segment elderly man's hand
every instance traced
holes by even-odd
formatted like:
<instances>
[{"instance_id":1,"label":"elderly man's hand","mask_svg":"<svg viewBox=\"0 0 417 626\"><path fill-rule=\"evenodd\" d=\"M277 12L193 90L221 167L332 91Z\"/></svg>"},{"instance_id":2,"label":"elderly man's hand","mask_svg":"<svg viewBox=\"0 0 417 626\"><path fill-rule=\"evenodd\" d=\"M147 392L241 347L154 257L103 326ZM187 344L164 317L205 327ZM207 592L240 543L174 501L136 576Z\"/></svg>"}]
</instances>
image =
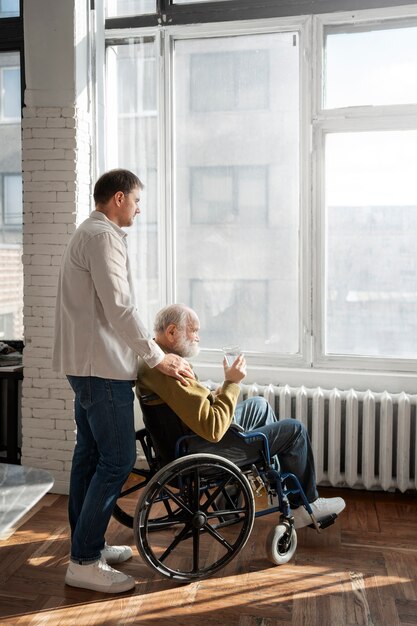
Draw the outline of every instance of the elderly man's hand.
<instances>
[{"instance_id":1,"label":"elderly man's hand","mask_svg":"<svg viewBox=\"0 0 417 626\"><path fill-rule=\"evenodd\" d=\"M163 360L159 364L155 366L158 370L167 375L178 379L183 385L188 386L190 382L186 379L195 378L194 372L189 364L186 360L179 356L171 353L172 354L166 354Z\"/></svg>"},{"instance_id":2,"label":"elderly man's hand","mask_svg":"<svg viewBox=\"0 0 417 626\"><path fill-rule=\"evenodd\" d=\"M226 357L224 358L223 363L225 377L225 381L233 382L239 384L243 379L246 375L246 361L244 355L240 354L229 368Z\"/></svg>"}]
</instances>

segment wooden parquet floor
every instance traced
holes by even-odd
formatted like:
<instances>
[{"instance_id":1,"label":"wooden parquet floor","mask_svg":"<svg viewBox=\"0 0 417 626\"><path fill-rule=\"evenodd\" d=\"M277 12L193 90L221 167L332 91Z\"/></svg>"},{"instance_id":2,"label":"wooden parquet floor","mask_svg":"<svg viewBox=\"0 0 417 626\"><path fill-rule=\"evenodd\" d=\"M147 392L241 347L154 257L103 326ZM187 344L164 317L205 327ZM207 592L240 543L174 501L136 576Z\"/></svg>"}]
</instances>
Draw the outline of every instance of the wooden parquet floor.
<instances>
[{"instance_id":1,"label":"wooden parquet floor","mask_svg":"<svg viewBox=\"0 0 417 626\"><path fill-rule=\"evenodd\" d=\"M322 489L320 495L341 495L347 500L347 507L334 526L319 534L308 528L298 531L298 547L295 556L286 566L274 567L267 560L264 547L265 538L273 519L269 516L257 519L249 540L243 551L219 574L200 582L183 585L160 578L143 563L135 548L132 531L112 519L107 538L112 543L129 543L134 548L135 558L119 567L135 577L138 584L133 592L114 596L68 587L64 584L69 544L65 496L46 495L11 537L0 542L0 624L10 626L67 626L112 625L172 626L417 626L417 496L408 495Z\"/></svg>"}]
</instances>

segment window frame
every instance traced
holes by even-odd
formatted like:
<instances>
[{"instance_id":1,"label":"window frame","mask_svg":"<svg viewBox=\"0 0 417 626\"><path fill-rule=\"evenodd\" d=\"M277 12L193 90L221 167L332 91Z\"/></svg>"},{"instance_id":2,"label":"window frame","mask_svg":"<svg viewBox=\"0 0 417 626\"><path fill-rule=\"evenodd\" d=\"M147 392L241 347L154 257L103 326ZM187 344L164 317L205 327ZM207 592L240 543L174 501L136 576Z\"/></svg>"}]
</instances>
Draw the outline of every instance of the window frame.
<instances>
[{"instance_id":1,"label":"window frame","mask_svg":"<svg viewBox=\"0 0 417 626\"><path fill-rule=\"evenodd\" d=\"M310 43L310 19L303 17L274 19L215 24L203 24L184 27L179 26L165 29L165 49L169 63L165 87L171 95L165 115L165 153L166 163L165 176L169 176L165 198L165 211L168 216L166 236L168 240L166 246L168 252L166 259L171 266L165 269L169 284L166 302L174 302L175 298L176 220L174 204L175 193L169 193L175 184L173 168L174 154L174 137L172 132L173 92L170 87L173 83L172 51L176 40L192 39L198 37L212 37L277 33L291 31L295 31L299 34L300 58L299 87L300 121L299 172L300 179L299 202L299 313L299 352L289 355L284 353L272 354L251 351L246 357L249 367L274 368L281 366L288 367L309 367L311 362L311 351L310 333L311 309L310 288L304 278L310 272L311 242L306 225L310 220L310 211L303 212L301 206L309 206L310 170L308 164L309 140L310 134L304 131L308 119L310 97L306 51ZM220 351L202 347L198 361L211 365L218 363Z\"/></svg>"},{"instance_id":2,"label":"window frame","mask_svg":"<svg viewBox=\"0 0 417 626\"><path fill-rule=\"evenodd\" d=\"M394 21L403 26L409 22L417 26L417 4L413 7L405 7L385 9L382 15L380 10L362 10L355 12L319 15L313 17L313 47L316 63L314 67L315 75L313 79L315 88L313 96L312 119L313 149L312 164L315 168L313 183L313 213L317 216L316 227L316 244L314 258L314 276L312 292L313 300L313 332L314 342L312 366L319 368L342 368L348 370L358 369L364 371L415 372L417 360L404 358L343 355L325 354L325 254L325 204L324 191L325 145L326 135L333 133L402 130L417 130L417 104L382 105L372 106L367 105L325 109L322 105L322 78L324 70L324 29L334 26L336 28L346 26L349 33L354 25L359 28L375 26L381 29L381 24Z\"/></svg>"}]
</instances>

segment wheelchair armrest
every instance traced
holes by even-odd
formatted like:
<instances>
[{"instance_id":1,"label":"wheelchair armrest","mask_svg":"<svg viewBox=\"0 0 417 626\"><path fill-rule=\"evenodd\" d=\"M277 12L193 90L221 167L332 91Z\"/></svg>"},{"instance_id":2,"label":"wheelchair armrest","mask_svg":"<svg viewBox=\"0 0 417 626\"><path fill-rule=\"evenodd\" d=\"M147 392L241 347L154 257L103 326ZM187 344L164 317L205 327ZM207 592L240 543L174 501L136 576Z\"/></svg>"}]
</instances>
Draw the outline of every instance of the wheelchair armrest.
<instances>
[{"instance_id":1,"label":"wheelchair armrest","mask_svg":"<svg viewBox=\"0 0 417 626\"><path fill-rule=\"evenodd\" d=\"M264 459L269 466L270 462L270 455L269 444L268 440L266 436L263 432L256 431L242 432L239 430L235 431L236 436L242 438L246 443L250 444L256 442L262 443L262 450Z\"/></svg>"},{"instance_id":2,"label":"wheelchair armrest","mask_svg":"<svg viewBox=\"0 0 417 626\"><path fill-rule=\"evenodd\" d=\"M245 431L243 427L235 422L232 422L229 427L229 429L236 432L237 433L244 433Z\"/></svg>"},{"instance_id":3,"label":"wheelchair armrest","mask_svg":"<svg viewBox=\"0 0 417 626\"><path fill-rule=\"evenodd\" d=\"M176 442L175 449L175 458L179 458L180 456L184 456L187 452L187 445L189 440L198 437L196 434L187 434L178 438Z\"/></svg>"}]
</instances>

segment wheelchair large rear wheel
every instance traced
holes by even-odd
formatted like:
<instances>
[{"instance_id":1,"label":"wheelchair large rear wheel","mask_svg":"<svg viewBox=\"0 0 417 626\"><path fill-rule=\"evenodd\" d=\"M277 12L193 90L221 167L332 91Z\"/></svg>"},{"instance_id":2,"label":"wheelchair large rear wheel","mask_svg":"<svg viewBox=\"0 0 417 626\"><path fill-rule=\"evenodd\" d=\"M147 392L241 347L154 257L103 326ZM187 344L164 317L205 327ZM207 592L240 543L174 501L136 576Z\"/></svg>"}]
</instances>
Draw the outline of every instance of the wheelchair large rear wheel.
<instances>
[{"instance_id":1,"label":"wheelchair large rear wheel","mask_svg":"<svg viewBox=\"0 0 417 626\"><path fill-rule=\"evenodd\" d=\"M250 534L254 522L255 512L253 493L248 480L235 464L219 456L210 454L193 454L173 461L155 474L143 491L136 510L134 522L134 535L137 548L146 563L163 576L183 582L189 582L205 578L215 573L231 561L244 546Z\"/></svg>"}]
</instances>

